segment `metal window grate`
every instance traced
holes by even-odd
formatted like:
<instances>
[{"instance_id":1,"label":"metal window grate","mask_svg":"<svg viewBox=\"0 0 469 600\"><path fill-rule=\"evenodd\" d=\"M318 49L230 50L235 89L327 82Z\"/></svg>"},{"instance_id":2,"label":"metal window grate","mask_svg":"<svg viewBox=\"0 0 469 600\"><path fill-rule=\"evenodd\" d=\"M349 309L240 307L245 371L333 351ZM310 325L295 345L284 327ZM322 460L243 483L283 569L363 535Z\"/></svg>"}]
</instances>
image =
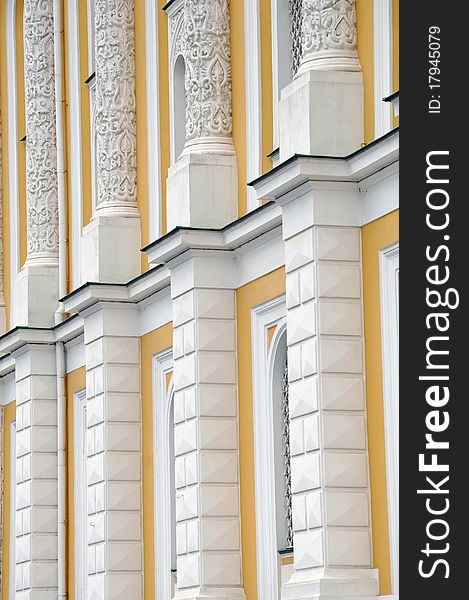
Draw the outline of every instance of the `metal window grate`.
<instances>
[{"instance_id":1,"label":"metal window grate","mask_svg":"<svg viewBox=\"0 0 469 600\"><path fill-rule=\"evenodd\" d=\"M284 475L285 491L285 514L286 542L287 548L293 548L293 529L292 506L291 475L290 446L290 427L289 404L288 363L286 359L285 363L283 376L282 397L283 436Z\"/></svg>"},{"instance_id":2,"label":"metal window grate","mask_svg":"<svg viewBox=\"0 0 469 600\"><path fill-rule=\"evenodd\" d=\"M290 4L291 24L290 32L291 36L292 71L293 77L298 70L302 55L302 33L303 9L303 0L289 0Z\"/></svg>"}]
</instances>

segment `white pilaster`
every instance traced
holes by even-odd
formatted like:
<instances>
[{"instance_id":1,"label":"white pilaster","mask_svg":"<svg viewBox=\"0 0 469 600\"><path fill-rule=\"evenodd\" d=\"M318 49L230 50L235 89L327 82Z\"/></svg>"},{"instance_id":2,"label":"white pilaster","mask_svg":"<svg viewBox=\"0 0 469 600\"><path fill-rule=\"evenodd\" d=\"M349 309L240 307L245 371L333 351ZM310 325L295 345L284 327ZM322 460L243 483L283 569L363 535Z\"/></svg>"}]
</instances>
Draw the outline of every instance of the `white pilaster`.
<instances>
[{"instance_id":1,"label":"white pilaster","mask_svg":"<svg viewBox=\"0 0 469 600\"><path fill-rule=\"evenodd\" d=\"M372 567L371 527L364 380L360 228L353 225L353 218L341 206L352 203L354 185L334 184L323 186L313 184L303 195L298 195L283 206L283 229L286 256L287 332L290 396L290 437L293 499L294 563L282 568L282 600L353 598L361 600L378 595L377 573Z\"/></svg>"},{"instance_id":2,"label":"white pilaster","mask_svg":"<svg viewBox=\"0 0 469 600\"><path fill-rule=\"evenodd\" d=\"M167 184L168 206L168 230L177 226L208 227L219 228L235 219L237 214L237 163L232 137L232 99L229 0L206 0L202 4L196 0L184 0L184 6L173 15L170 10L170 28L173 36L180 36L172 40L170 62L172 70L179 54L183 56L185 67L185 146L181 155L169 169ZM173 89L172 98L175 103Z\"/></svg>"},{"instance_id":3,"label":"white pilaster","mask_svg":"<svg viewBox=\"0 0 469 600\"><path fill-rule=\"evenodd\" d=\"M143 600L143 568L141 480L140 348L137 333L137 316L134 307L118 304L101 304L85 316L86 389L87 399L87 565L87 597L96 600Z\"/></svg>"},{"instance_id":4,"label":"white pilaster","mask_svg":"<svg viewBox=\"0 0 469 600\"><path fill-rule=\"evenodd\" d=\"M27 344L14 353L16 366L16 532L16 561L15 578L16 600L55 600L57 596L57 430L56 425L57 405L57 393L55 345Z\"/></svg>"},{"instance_id":5,"label":"white pilaster","mask_svg":"<svg viewBox=\"0 0 469 600\"><path fill-rule=\"evenodd\" d=\"M295 154L345 156L360 148L364 134L363 79L358 58L355 0L319 3L313 0L294 0L295 8L292 12L293 23L292 30L296 35L301 35L301 41L294 40L293 64L298 66L293 81L282 90L279 112L280 142L280 157L282 161Z\"/></svg>"},{"instance_id":6,"label":"white pilaster","mask_svg":"<svg viewBox=\"0 0 469 600\"><path fill-rule=\"evenodd\" d=\"M95 123L96 133L97 187L96 210L90 222L83 230L83 242L82 279L86 281L125 283L140 273L140 221L137 200L136 139L135 60L134 0L103 0L95 3L96 104Z\"/></svg>"},{"instance_id":7,"label":"white pilaster","mask_svg":"<svg viewBox=\"0 0 469 600\"><path fill-rule=\"evenodd\" d=\"M237 406L236 316L234 281L234 260L221 252L206 252L189 251L190 256L183 262L171 266L174 338L173 346L174 366L174 402L176 477L177 558L177 600L214 599L243 599L240 533Z\"/></svg>"},{"instance_id":8,"label":"white pilaster","mask_svg":"<svg viewBox=\"0 0 469 600\"><path fill-rule=\"evenodd\" d=\"M54 45L53 0L26 0L24 6L24 27L26 135L26 155L27 238L28 248L27 259L16 279L14 295L16 324L32 326L50 326L54 324L54 316L58 299L58 205L55 110L54 65Z\"/></svg>"}]
</instances>

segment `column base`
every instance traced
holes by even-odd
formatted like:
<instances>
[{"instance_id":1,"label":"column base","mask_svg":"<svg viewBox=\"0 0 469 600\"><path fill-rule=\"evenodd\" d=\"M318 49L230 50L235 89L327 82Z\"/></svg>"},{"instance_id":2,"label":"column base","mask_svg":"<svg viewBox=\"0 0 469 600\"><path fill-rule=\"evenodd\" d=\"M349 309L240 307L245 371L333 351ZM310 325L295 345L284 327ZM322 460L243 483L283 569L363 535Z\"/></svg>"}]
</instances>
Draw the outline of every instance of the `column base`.
<instances>
[{"instance_id":1,"label":"column base","mask_svg":"<svg viewBox=\"0 0 469 600\"><path fill-rule=\"evenodd\" d=\"M172 600L247 600L243 589L238 587L229 588L221 587L200 587L198 588L191 588L187 590L178 590Z\"/></svg>"},{"instance_id":2,"label":"column base","mask_svg":"<svg viewBox=\"0 0 469 600\"><path fill-rule=\"evenodd\" d=\"M293 565L284 565L282 571L281 600L375 600L379 594L379 586L378 571L374 569L322 569L300 570L295 571Z\"/></svg>"},{"instance_id":3,"label":"column base","mask_svg":"<svg viewBox=\"0 0 469 600\"><path fill-rule=\"evenodd\" d=\"M221 228L237 218L237 170L236 155L232 152L213 152L195 153L185 152L169 170L167 182L167 202L168 230L181 226L190 227Z\"/></svg>"},{"instance_id":4,"label":"column base","mask_svg":"<svg viewBox=\"0 0 469 600\"><path fill-rule=\"evenodd\" d=\"M141 246L140 219L138 213L134 215L104 214L95 214L88 225L84 226L82 238L82 282L126 283L140 274L141 270L140 250Z\"/></svg>"},{"instance_id":5,"label":"column base","mask_svg":"<svg viewBox=\"0 0 469 600\"><path fill-rule=\"evenodd\" d=\"M283 89L279 110L280 144L280 160L283 161L295 154L299 154L344 157L360 148L364 139L364 116L363 77L361 72L328 71L310 70L299 75L287 86Z\"/></svg>"},{"instance_id":6,"label":"column base","mask_svg":"<svg viewBox=\"0 0 469 600\"><path fill-rule=\"evenodd\" d=\"M55 323L54 315L57 308L59 291L58 286L58 264L54 265L26 263L15 278L14 299L11 322L13 326L52 327Z\"/></svg>"}]
</instances>

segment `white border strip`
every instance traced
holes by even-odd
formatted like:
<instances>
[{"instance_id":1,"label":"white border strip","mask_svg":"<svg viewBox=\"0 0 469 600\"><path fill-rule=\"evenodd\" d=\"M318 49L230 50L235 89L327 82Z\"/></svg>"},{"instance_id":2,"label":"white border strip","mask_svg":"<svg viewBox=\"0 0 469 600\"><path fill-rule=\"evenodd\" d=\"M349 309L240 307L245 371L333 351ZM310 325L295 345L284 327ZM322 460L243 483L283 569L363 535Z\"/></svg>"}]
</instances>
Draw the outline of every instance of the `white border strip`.
<instances>
[{"instance_id":1,"label":"white border strip","mask_svg":"<svg viewBox=\"0 0 469 600\"><path fill-rule=\"evenodd\" d=\"M146 59L147 127L148 173L149 213L149 242L158 238L162 230L162 204L161 181L160 148L160 113L159 90L158 43L158 3L153 0L146 0L145 7L146 31Z\"/></svg>"},{"instance_id":2,"label":"white border strip","mask_svg":"<svg viewBox=\"0 0 469 600\"><path fill-rule=\"evenodd\" d=\"M273 426L273 407L269 384L272 380L272 372L273 362L271 358L274 354L275 348L286 327L286 313L285 296L283 295L251 309L252 353L254 444L254 459L256 514L256 529L258 597L264 599L277 599L279 595L279 585L277 545L277 526L275 504L275 472ZM268 349L267 329L278 323L270 354Z\"/></svg>"},{"instance_id":3,"label":"white border strip","mask_svg":"<svg viewBox=\"0 0 469 600\"><path fill-rule=\"evenodd\" d=\"M392 127L392 110L390 104L383 101L383 98L389 96L392 92L392 0L374 0L374 94L375 124L375 140L390 131Z\"/></svg>"},{"instance_id":4,"label":"white border strip","mask_svg":"<svg viewBox=\"0 0 469 600\"><path fill-rule=\"evenodd\" d=\"M262 172L262 101L261 78L260 31L260 9L259 0L245 0L244 5L245 66L246 96L246 138L249 142L246 146L246 175L248 183L258 177ZM259 204L255 191L252 187L247 187L247 207L248 211L255 209Z\"/></svg>"},{"instance_id":5,"label":"white border strip","mask_svg":"<svg viewBox=\"0 0 469 600\"><path fill-rule=\"evenodd\" d=\"M399 588L399 418L399 316L398 280L399 266L399 242L381 250L379 255L380 269L381 319L383 384L384 415L388 509L392 592L397 595Z\"/></svg>"},{"instance_id":6,"label":"white border strip","mask_svg":"<svg viewBox=\"0 0 469 600\"><path fill-rule=\"evenodd\" d=\"M10 484L9 531L10 531L9 554L9 598L13 599L17 596L15 594L16 586L16 505L16 488L17 484L16 479L16 421L12 421L10 425Z\"/></svg>"}]
</instances>

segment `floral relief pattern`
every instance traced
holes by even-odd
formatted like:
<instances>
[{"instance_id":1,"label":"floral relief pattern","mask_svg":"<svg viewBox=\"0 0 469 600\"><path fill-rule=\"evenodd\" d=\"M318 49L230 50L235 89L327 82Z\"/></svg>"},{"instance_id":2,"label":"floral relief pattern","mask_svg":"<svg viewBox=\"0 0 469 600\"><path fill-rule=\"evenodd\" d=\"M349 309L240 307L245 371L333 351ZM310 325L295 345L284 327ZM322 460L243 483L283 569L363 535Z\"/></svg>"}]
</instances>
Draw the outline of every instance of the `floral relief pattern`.
<instances>
[{"instance_id":1,"label":"floral relief pattern","mask_svg":"<svg viewBox=\"0 0 469 600\"><path fill-rule=\"evenodd\" d=\"M26 175L28 260L38 254L56 256L58 252L58 207L55 102L54 73L54 45L53 0L24 0L24 47L25 81L26 133Z\"/></svg>"},{"instance_id":2,"label":"floral relief pattern","mask_svg":"<svg viewBox=\"0 0 469 600\"><path fill-rule=\"evenodd\" d=\"M96 115L95 120L97 153L97 207L135 205L137 196L136 145L135 51L134 16L134 0L95 0L95 46L96 68Z\"/></svg>"},{"instance_id":3,"label":"floral relief pattern","mask_svg":"<svg viewBox=\"0 0 469 600\"><path fill-rule=\"evenodd\" d=\"M228 0L185 0L185 42L186 79L185 83L187 100L186 129L186 141L209 136L219 136L230 137L232 130L232 90L231 77L229 4Z\"/></svg>"},{"instance_id":4,"label":"floral relief pattern","mask_svg":"<svg viewBox=\"0 0 469 600\"><path fill-rule=\"evenodd\" d=\"M303 53L332 49L356 51L357 40L356 19L355 0L304 0L304 10L302 28L302 37Z\"/></svg>"}]
</instances>

